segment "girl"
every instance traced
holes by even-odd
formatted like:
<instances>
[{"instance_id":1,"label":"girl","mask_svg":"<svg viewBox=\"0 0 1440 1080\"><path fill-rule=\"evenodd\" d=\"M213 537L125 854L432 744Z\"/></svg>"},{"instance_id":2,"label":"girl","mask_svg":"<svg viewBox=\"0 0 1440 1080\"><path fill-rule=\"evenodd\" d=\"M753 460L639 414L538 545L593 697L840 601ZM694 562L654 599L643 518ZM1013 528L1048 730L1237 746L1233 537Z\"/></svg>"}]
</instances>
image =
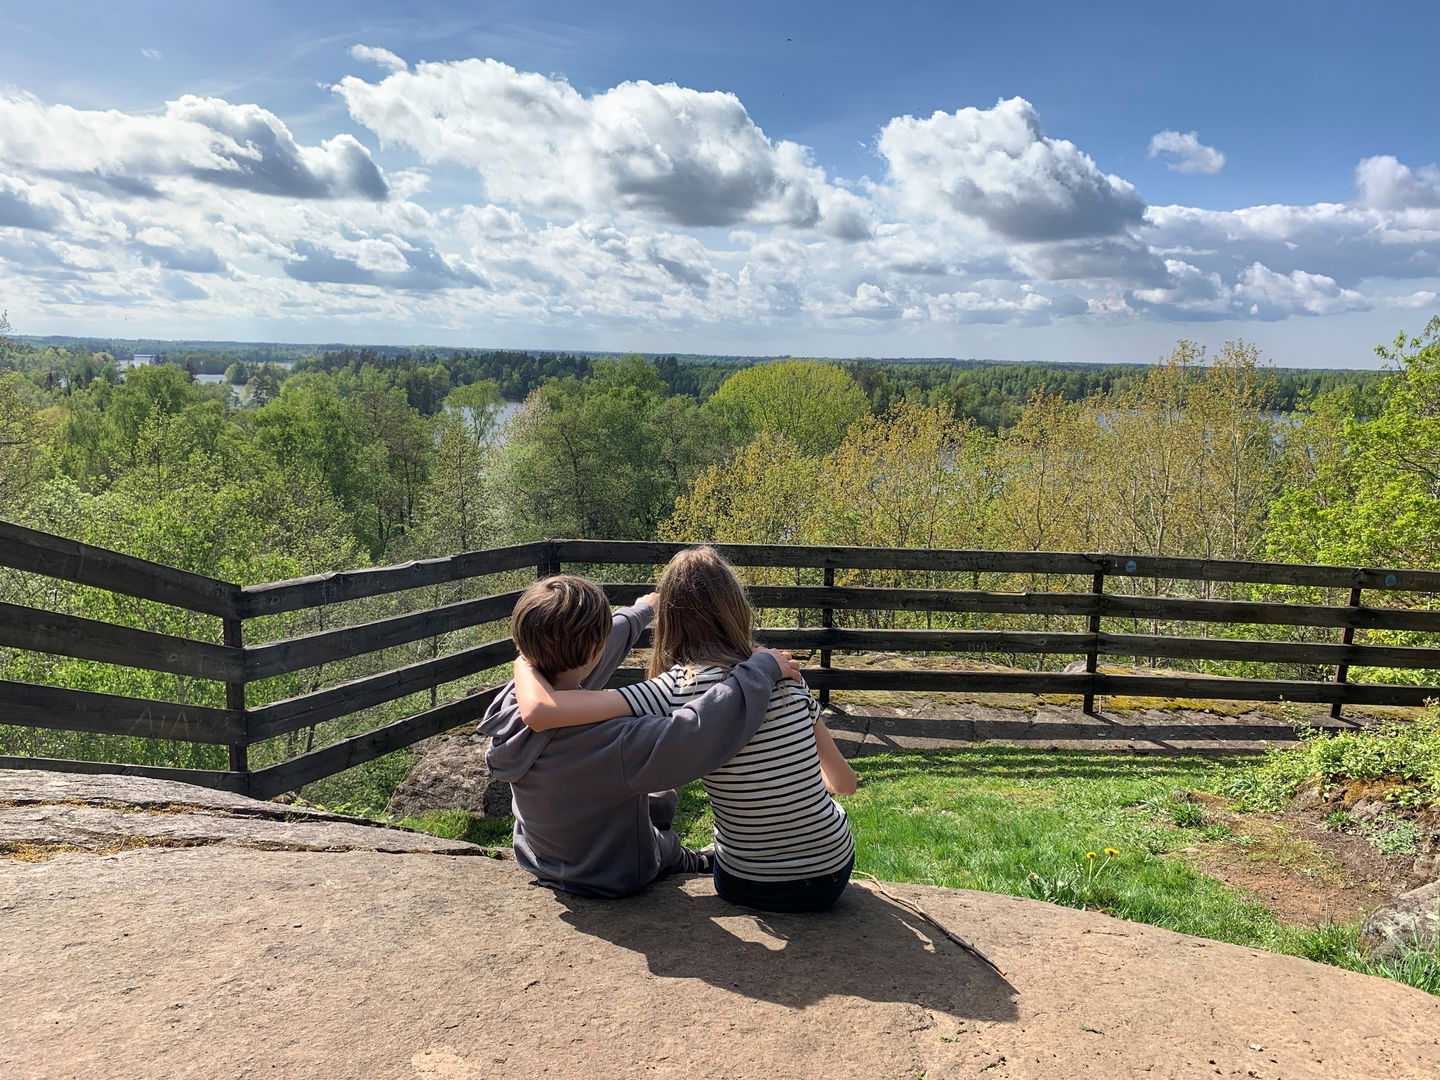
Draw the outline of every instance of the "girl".
<instances>
[{"instance_id":1,"label":"girl","mask_svg":"<svg viewBox=\"0 0 1440 1080\"><path fill-rule=\"evenodd\" d=\"M713 871L716 893L730 902L769 911L817 911L829 908L843 892L853 867L854 847L846 814L828 793L853 794L857 778L819 718L819 706L802 682L788 681L775 686L765 720L755 736L727 765L701 778L713 809L715 837ZM551 716L549 722L587 723L608 716L668 714L724 679L730 667L748 658L753 650L753 613L737 575L712 547L695 547L679 553L668 565L659 583L649 680L613 691L551 693L517 670L517 692L524 710L527 696Z\"/></svg>"}]
</instances>

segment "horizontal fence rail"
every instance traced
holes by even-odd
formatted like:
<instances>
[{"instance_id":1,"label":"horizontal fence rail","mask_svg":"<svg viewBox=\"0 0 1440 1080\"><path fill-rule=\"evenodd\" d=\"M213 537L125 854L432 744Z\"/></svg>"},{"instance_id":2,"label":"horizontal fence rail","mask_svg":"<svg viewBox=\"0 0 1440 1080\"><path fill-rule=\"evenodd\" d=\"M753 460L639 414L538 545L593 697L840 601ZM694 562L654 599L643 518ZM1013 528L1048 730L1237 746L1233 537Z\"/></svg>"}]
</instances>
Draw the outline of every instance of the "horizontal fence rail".
<instances>
[{"instance_id":1,"label":"horizontal fence rail","mask_svg":"<svg viewBox=\"0 0 1440 1080\"><path fill-rule=\"evenodd\" d=\"M0 565L221 617L240 617L240 586L35 530L0 520Z\"/></svg>"},{"instance_id":2,"label":"horizontal fence rail","mask_svg":"<svg viewBox=\"0 0 1440 1080\"><path fill-rule=\"evenodd\" d=\"M1344 706L1412 706L1440 696L1440 686L1350 682L1349 669L1358 666L1427 673L1440 671L1440 647L1354 642L1355 630L1440 634L1440 611L1427 606L1440 589L1440 572L1078 553L756 545L715 545L735 566L817 573L823 584L754 584L748 591L760 612L793 612L799 625L762 627L755 636L763 644L817 654L819 666L806 668L807 679L823 697L844 689L1073 695L1090 711L1099 696L1285 701ZM220 641L200 641L12 603L0 603L0 647L106 663L224 686L225 709L0 679L0 723L22 727L228 746L231 769L214 770L9 756L0 757L0 768L41 768L154 776L270 798L477 719L498 691L493 687L441 703L438 690L506 664L517 655L508 637L484 641L247 709L248 685L406 646L413 650L451 634L506 621L521 592L513 584L487 595L433 606L247 645L245 622L527 570L538 576L599 566L658 567L689 544L635 541L552 540L243 587L0 521L0 566L219 618ZM304 731L428 691L432 706L395 721L258 768L249 768L249 747ZM844 666L847 653L1073 656L1084 671L947 670ZM1349 592L1345 604L1138 594L1105 586L1131 580L1284 586ZM938 616L1048 617L1074 620L1071 629L895 629L836 625L837 612L933 613ZM1106 671L1102 657L1287 664L1334 671L1331 678L1285 679ZM1262 640L1244 636L1195 636L1195 627L1300 627L1340 633L1340 641ZM970 588L887 587L835 584L836 572L943 575ZM627 603L654 587L652 582L606 583L611 602ZM1016 591L980 588L980 575L1020 578L1031 587ZM1070 579L1091 591L1035 588L1035 579ZM1150 624L1149 633L1118 632L1103 620ZM1411 608L1361 603L1365 592L1391 603L1410 595ZM644 678L633 668L619 671L615 685ZM1159 632L1168 623L1185 624L1173 635Z\"/></svg>"},{"instance_id":3,"label":"horizontal fence rail","mask_svg":"<svg viewBox=\"0 0 1440 1080\"><path fill-rule=\"evenodd\" d=\"M820 567L978 573L1012 573L1089 576L1099 572L1112 577L1151 578L1324 587L1440 592L1440 570L1381 570L1351 567L1101 554L844 547L713 544L726 559L737 566ZM554 540L557 561L564 563L662 564L692 544L636 541Z\"/></svg>"},{"instance_id":4,"label":"horizontal fence rail","mask_svg":"<svg viewBox=\"0 0 1440 1080\"><path fill-rule=\"evenodd\" d=\"M481 576L541 564L549 553L548 541L520 545L384 567L335 572L298 579L246 587L240 591L240 611L243 617L280 613Z\"/></svg>"}]
</instances>

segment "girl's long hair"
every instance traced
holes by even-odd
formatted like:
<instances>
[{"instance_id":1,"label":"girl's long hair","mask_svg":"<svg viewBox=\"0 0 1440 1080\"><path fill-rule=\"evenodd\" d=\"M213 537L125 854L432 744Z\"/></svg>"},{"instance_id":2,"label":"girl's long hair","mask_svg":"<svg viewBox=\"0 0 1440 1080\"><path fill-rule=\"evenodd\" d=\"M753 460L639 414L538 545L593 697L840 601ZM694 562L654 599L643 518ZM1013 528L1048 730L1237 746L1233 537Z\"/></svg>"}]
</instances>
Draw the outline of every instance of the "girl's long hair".
<instances>
[{"instance_id":1,"label":"girl's long hair","mask_svg":"<svg viewBox=\"0 0 1440 1080\"><path fill-rule=\"evenodd\" d=\"M653 678L678 664L697 666L717 665L728 668L749 658L752 653L754 616L743 586L733 569L711 546L700 546L683 550L672 559L660 577L653 647L647 673Z\"/></svg>"}]
</instances>

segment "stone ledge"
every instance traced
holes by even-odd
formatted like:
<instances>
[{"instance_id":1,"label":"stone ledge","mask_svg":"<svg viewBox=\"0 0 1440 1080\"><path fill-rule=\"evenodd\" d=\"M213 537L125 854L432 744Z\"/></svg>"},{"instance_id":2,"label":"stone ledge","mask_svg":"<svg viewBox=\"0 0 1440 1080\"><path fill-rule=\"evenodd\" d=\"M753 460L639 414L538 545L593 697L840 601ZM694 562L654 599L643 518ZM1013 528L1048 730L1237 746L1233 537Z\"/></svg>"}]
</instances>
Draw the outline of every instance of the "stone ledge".
<instances>
[{"instance_id":1,"label":"stone ledge","mask_svg":"<svg viewBox=\"0 0 1440 1080\"><path fill-rule=\"evenodd\" d=\"M629 900L585 901L537 889L512 862L364 852L271 852L216 847L62 856L43 863L0 862L0 908L10 946L0 952L7 1007L0 1015L0 1074L31 1078L307 1077L421 1080L665 1077L705 1080L843 1077L870 1080L1195 1078L1419 1080L1440 1075L1440 1000L1405 986L1320 965L1032 901L969 891L886 885L983 950L1009 973L1003 979L913 914L862 884L852 888L835 911L819 916L761 915L722 903L701 877L670 879Z\"/></svg>"}]
</instances>

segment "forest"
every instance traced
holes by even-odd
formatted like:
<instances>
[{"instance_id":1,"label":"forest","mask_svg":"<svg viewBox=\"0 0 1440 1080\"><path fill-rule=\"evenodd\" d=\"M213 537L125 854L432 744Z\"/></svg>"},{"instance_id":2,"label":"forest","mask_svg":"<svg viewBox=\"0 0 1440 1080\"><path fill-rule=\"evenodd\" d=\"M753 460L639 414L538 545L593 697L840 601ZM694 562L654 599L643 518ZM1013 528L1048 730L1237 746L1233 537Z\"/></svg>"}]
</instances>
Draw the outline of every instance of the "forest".
<instances>
[{"instance_id":1,"label":"forest","mask_svg":"<svg viewBox=\"0 0 1440 1080\"><path fill-rule=\"evenodd\" d=\"M110 357L17 340L5 323L0 369L0 518L245 585L553 537L1086 551L1424 568L1440 567L1440 318L1377 349L1386 369L1374 373L1276 370L1247 342L1226 342L1213 352L1186 340L1151 364L1093 368L787 360L745 365L657 357L456 350L441 354L335 349L305 358L231 358L229 381L205 383L177 362L118 370ZM198 704L223 702L223 686L182 677L0 649L0 677ZM0 574L0 599L202 639L216 638L217 620L11 572ZM59 756L116 753L102 738L0 729L7 751ZM416 657L406 654L262 684L252 706ZM275 618L272 639L383 612L374 605ZM1006 618L888 613L846 613L873 626L940 617L961 628ZM894 572L852 571L839 584L948 586ZM167 764L198 764L220 748L174 746L143 753ZM1366 632L1366 642L1432 645L1418 633ZM1019 666L1061 664L1072 658L993 657ZM1056 583L994 581L987 588L1058 588ZM416 655L437 655L463 643L455 634ZM345 734L338 728L306 734L307 745ZM1224 596L1261 596L1260 587L1232 586ZM460 591L436 589L431 604L460 599ZM1433 683L1435 671L1398 675ZM1237 626L1236 637L1275 632ZM1204 670L1251 673L1235 663Z\"/></svg>"}]
</instances>

